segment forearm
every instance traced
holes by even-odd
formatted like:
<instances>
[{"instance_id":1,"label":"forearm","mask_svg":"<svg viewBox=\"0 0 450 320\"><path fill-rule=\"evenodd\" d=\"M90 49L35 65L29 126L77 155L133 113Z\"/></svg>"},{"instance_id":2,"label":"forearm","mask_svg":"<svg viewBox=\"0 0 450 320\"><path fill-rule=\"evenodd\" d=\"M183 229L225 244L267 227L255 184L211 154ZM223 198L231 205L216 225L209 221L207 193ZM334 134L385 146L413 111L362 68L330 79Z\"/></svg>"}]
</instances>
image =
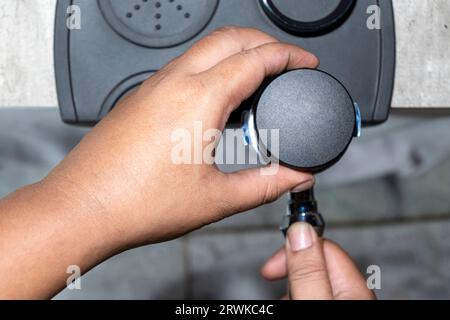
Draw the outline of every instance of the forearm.
<instances>
[{"instance_id":1,"label":"forearm","mask_svg":"<svg viewBox=\"0 0 450 320\"><path fill-rule=\"evenodd\" d=\"M66 286L66 279L71 275L66 272L69 266L76 265L84 272L115 253L117 249L95 206L81 196L74 186L54 179L50 179L21 189L0 201L0 273L2 277L0 281L0 298L16 298L20 299L39 298L50 298Z\"/></svg>"},{"instance_id":2,"label":"forearm","mask_svg":"<svg viewBox=\"0 0 450 320\"><path fill-rule=\"evenodd\" d=\"M66 283L68 266L77 265L84 272L110 256L128 248L173 239L206 225L274 200L289 190L308 190L315 182L311 175L280 166L273 175L265 175L257 168L236 173L225 174L209 161L199 161L192 159L181 165L174 161L174 133L183 131L182 143L189 153L200 145L201 157L205 151L219 142L213 138L205 140L211 130L222 131L230 113L259 88L265 77L270 77L286 69L314 68L319 64L316 57L300 48L278 42L275 38L253 29L227 28L213 33L144 82L140 88L112 110L43 182L18 191L0 202L0 271L4 277L0 280L0 297L21 298L47 298L58 292ZM201 131L197 134L196 125L200 122Z\"/></svg>"}]
</instances>

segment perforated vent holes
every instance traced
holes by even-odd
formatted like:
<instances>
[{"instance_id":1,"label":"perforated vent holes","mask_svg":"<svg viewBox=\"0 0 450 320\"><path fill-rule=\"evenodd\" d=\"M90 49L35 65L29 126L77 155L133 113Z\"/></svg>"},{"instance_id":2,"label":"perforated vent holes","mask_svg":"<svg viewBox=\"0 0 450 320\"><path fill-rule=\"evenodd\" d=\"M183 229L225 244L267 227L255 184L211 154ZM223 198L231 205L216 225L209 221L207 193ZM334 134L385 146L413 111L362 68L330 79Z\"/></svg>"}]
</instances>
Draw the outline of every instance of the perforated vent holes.
<instances>
[{"instance_id":1,"label":"perforated vent holes","mask_svg":"<svg viewBox=\"0 0 450 320\"><path fill-rule=\"evenodd\" d=\"M130 41L143 46L152 47L170 47L184 42L190 39L203 30L212 17L215 11L219 0L105 0L98 0L100 8L105 18L114 30L123 37Z\"/></svg>"}]
</instances>

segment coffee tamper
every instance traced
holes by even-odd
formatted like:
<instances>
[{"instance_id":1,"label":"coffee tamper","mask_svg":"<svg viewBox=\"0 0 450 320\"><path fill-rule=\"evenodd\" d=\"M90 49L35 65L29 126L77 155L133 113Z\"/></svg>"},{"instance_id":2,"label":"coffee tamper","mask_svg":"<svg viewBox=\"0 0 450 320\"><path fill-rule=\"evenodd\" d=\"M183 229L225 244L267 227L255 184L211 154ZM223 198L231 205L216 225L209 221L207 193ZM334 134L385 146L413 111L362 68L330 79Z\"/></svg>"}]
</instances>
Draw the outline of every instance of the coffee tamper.
<instances>
[{"instance_id":1,"label":"coffee tamper","mask_svg":"<svg viewBox=\"0 0 450 320\"><path fill-rule=\"evenodd\" d=\"M328 169L342 157L354 137L359 137L361 129L361 118L359 108L341 82L334 77L324 71L309 69L296 69L284 73L267 81L260 89L256 95L251 110L245 114L243 124L244 140L254 148L264 163L276 163L293 169L316 174ZM307 222L315 228L319 235L323 234L325 227L325 222L318 210L313 189L304 192L290 193L288 208L280 229L285 234L292 223L299 222Z\"/></svg>"}]
</instances>

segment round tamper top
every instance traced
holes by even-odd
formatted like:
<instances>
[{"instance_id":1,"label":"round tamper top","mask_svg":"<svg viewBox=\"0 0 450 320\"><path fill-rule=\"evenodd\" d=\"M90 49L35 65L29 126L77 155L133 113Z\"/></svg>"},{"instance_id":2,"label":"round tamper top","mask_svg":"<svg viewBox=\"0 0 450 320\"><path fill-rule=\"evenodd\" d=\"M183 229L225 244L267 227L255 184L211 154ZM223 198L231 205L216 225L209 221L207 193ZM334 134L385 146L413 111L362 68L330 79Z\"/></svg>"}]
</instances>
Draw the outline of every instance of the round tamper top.
<instances>
[{"instance_id":1,"label":"round tamper top","mask_svg":"<svg viewBox=\"0 0 450 320\"><path fill-rule=\"evenodd\" d=\"M323 71L307 69L297 69L285 73L273 79L262 91L254 106L254 125L259 138L259 146L267 154L271 154L272 159L276 158L281 164L297 169L310 172L319 172L329 167L339 160L349 145L357 129L356 113L353 100L343 85L336 79Z\"/></svg>"}]
</instances>

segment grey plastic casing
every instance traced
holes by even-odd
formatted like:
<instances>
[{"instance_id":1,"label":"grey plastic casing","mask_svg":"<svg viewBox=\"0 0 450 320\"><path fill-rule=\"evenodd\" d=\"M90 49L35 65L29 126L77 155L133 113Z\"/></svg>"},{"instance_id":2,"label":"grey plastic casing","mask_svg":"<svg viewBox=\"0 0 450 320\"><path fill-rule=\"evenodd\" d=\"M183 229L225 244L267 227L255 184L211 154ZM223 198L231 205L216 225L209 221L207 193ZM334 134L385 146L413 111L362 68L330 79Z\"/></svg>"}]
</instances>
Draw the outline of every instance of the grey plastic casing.
<instances>
[{"instance_id":1,"label":"grey plastic casing","mask_svg":"<svg viewBox=\"0 0 450 320\"><path fill-rule=\"evenodd\" d=\"M65 122L79 124L94 124L103 118L120 99L171 60L184 52L203 36L218 28L229 25L254 27L274 36L280 40L300 46L316 54L321 62L320 68L339 79L348 90L353 98L360 105L363 124L377 124L386 120L389 113L394 81L395 57L395 30L392 4L392 0L358 0L346 19L334 29L321 35L300 36L283 30L272 21L262 7L260 0L218 0L217 5L209 20L197 33L193 33L183 42L172 45L153 47L128 39L114 29L110 21L105 18L98 1L90 0L58 0L56 11L54 53L56 81L59 105L62 118ZM81 10L81 29L69 29L66 25L68 16L67 9L70 5L77 5ZM371 5L378 5L381 13L381 29L368 29L367 24L370 15L367 11ZM129 3L131 8L137 1L120 0Z\"/></svg>"}]
</instances>

